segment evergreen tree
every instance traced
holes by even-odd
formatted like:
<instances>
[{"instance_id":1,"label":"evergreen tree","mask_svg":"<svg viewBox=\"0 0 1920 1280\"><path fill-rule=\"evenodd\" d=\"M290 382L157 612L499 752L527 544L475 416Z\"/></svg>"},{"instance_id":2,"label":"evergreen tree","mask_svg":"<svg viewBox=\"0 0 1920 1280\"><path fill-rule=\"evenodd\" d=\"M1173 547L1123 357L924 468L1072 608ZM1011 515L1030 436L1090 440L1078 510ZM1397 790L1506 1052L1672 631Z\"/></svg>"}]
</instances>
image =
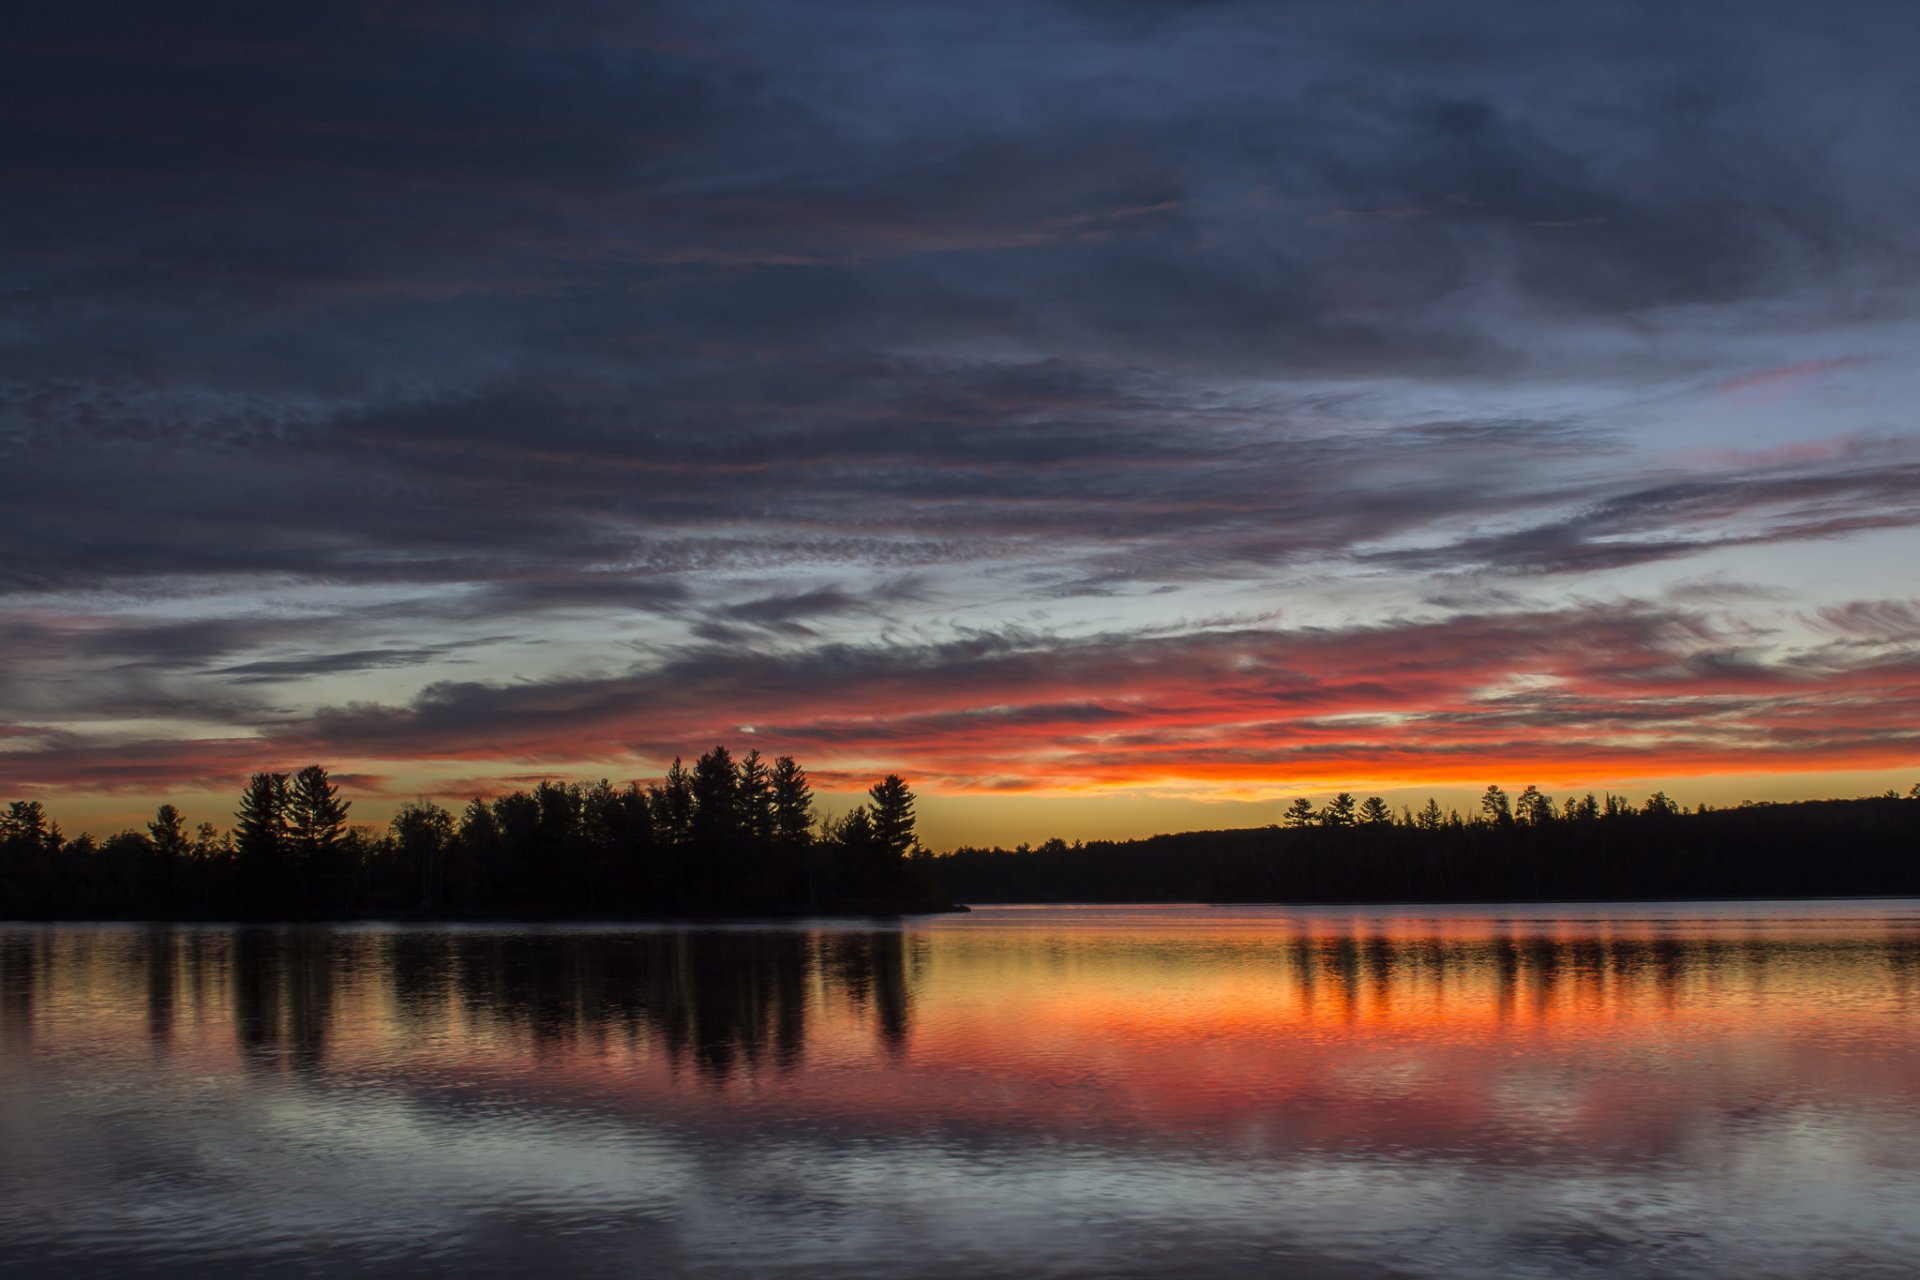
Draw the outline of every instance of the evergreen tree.
<instances>
[{"instance_id":1,"label":"evergreen tree","mask_svg":"<svg viewBox=\"0 0 1920 1280\"><path fill-rule=\"evenodd\" d=\"M1445 823L1444 815L1435 798L1430 797L1415 819L1415 824L1420 830L1435 831L1440 830Z\"/></svg>"},{"instance_id":2,"label":"evergreen tree","mask_svg":"<svg viewBox=\"0 0 1920 1280\"><path fill-rule=\"evenodd\" d=\"M837 820L833 819L830 813L822 822L822 833L825 838L849 846L870 847L873 842L873 825L870 813L865 806L856 805L843 817Z\"/></svg>"},{"instance_id":3,"label":"evergreen tree","mask_svg":"<svg viewBox=\"0 0 1920 1280\"><path fill-rule=\"evenodd\" d=\"M1354 826L1356 801L1350 793L1340 792L1330 801L1320 815L1320 823L1325 826L1342 828Z\"/></svg>"},{"instance_id":4,"label":"evergreen tree","mask_svg":"<svg viewBox=\"0 0 1920 1280\"><path fill-rule=\"evenodd\" d=\"M327 769L312 763L293 777L287 794L286 825L295 846L304 859L315 860L331 851L344 834L351 802L338 799L339 788L331 782Z\"/></svg>"},{"instance_id":5,"label":"evergreen tree","mask_svg":"<svg viewBox=\"0 0 1920 1280\"><path fill-rule=\"evenodd\" d=\"M871 804L871 823L875 840L886 859L904 857L916 844L914 802L913 793L898 775L890 774L869 789Z\"/></svg>"},{"instance_id":6,"label":"evergreen tree","mask_svg":"<svg viewBox=\"0 0 1920 1280\"><path fill-rule=\"evenodd\" d=\"M811 789L804 770L789 756L781 756L776 760L771 777L775 839L782 847L790 850L802 848L809 843L814 821Z\"/></svg>"},{"instance_id":7,"label":"evergreen tree","mask_svg":"<svg viewBox=\"0 0 1920 1280\"><path fill-rule=\"evenodd\" d=\"M1515 815L1520 822L1530 826L1543 826L1554 818L1551 797L1544 795L1532 784L1527 784L1515 803Z\"/></svg>"},{"instance_id":8,"label":"evergreen tree","mask_svg":"<svg viewBox=\"0 0 1920 1280\"><path fill-rule=\"evenodd\" d=\"M183 858L189 851L189 843L186 835L184 817L173 804L161 804L156 811L155 819L146 826L155 852L165 859L176 860Z\"/></svg>"},{"instance_id":9,"label":"evergreen tree","mask_svg":"<svg viewBox=\"0 0 1920 1280\"><path fill-rule=\"evenodd\" d=\"M1358 812L1358 819L1361 824L1369 826L1385 826L1393 824L1393 816L1389 807L1380 796L1369 796L1361 805Z\"/></svg>"},{"instance_id":10,"label":"evergreen tree","mask_svg":"<svg viewBox=\"0 0 1920 1280\"><path fill-rule=\"evenodd\" d=\"M1481 798L1480 809L1484 821L1499 827L1512 826L1513 818L1508 795L1497 785L1490 785Z\"/></svg>"},{"instance_id":11,"label":"evergreen tree","mask_svg":"<svg viewBox=\"0 0 1920 1280\"><path fill-rule=\"evenodd\" d=\"M1284 819L1287 826L1294 828L1302 828L1312 825L1316 818L1315 810L1310 800L1303 796L1295 799L1285 812Z\"/></svg>"},{"instance_id":12,"label":"evergreen tree","mask_svg":"<svg viewBox=\"0 0 1920 1280\"><path fill-rule=\"evenodd\" d=\"M776 802L773 773L757 750L751 750L738 764L738 786L742 825L747 839L758 850L764 851L774 843Z\"/></svg>"},{"instance_id":13,"label":"evergreen tree","mask_svg":"<svg viewBox=\"0 0 1920 1280\"><path fill-rule=\"evenodd\" d=\"M676 756L660 783L648 788L648 801L658 843L671 847L683 847L692 840L694 801L690 775L683 766L681 758Z\"/></svg>"},{"instance_id":14,"label":"evergreen tree","mask_svg":"<svg viewBox=\"0 0 1920 1280\"><path fill-rule=\"evenodd\" d=\"M451 878L449 892L452 899L466 906L493 905L500 898L503 863L501 833L493 808L476 796L463 812L457 834L457 841L462 860L459 873Z\"/></svg>"},{"instance_id":15,"label":"evergreen tree","mask_svg":"<svg viewBox=\"0 0 1920 1280\"><path fill-rule=\"evenodd\" d=\"M289 793L289 777L282 773L264 772L252 774L240 799L233 836L245 899L244 908L250 913L283 914L289 898L286 859L288 841L287 816Z\"/></svg>"},{"instance_id":16,"label":"evergreen tree","mask_svg":"<svg viewBox=\"0 0 1920 1280\"><path fill-rule=\"evenodd\" d=\"M0 842L19 850L57 850L62 842L56 825L50 823L40 801L14 801L9 803L6 814L0 817Z\"/></svg>"},{"instance_id":17,"label":"evergreen tree","mask_svg":"<svg viewBox=\"0 0 1920 1280\"><path fill-rule=\"evenodd\" d=\"M709 851L732 851L741 834L740 776L729 751L724 745L717 745L697 760L690 779L693 802L693 833L696 846Z\"/></svg>"},{"instance_id":18,"label":"evergreen tree","mask_svg":"<svg viewBox=\"0 0 1920 1280\"><path fill-rule=\"evenodd\" d=\"M198 859L213 861L231 858L233 851L232 836L230 832L222 832L212 822L204 821L196 827L192 850L193 856Z\"/></svg>"},{"instance_id":19,"label":"evergreen tree","mask_svg":"<svg viewBox=\"0 0 1920 1280\"><path fill-rule=\"evenodd\" d=\"M286 817L289 779L286 774L263 772L251 775L246 789L241 796L234 831L236 852L251 865L274 861L283 853L288 833Z\"/></svg>"}]
</instances>

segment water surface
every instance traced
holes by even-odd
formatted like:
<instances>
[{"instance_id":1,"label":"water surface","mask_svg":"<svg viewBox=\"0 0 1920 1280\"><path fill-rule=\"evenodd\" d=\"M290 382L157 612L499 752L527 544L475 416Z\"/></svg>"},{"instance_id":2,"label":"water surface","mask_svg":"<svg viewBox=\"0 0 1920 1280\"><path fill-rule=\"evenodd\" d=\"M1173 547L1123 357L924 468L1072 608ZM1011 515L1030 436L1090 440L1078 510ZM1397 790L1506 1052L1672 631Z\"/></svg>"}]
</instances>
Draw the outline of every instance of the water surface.
<instances>
[{"instance_id":1,"label":"water surface","mask_svg":"<svg viewBox=\"0 0 1920 1280\"><path fill-rule=\"evenodd\" d=\"M1135 1275L1893 1276L1920 1271L1920 902L1465 909L993 908L888 927L822 920L781 927L454 929L0 926L0 1266L91 1273L365 1269L494 1274Z\"/></svg>"}]
</instances>

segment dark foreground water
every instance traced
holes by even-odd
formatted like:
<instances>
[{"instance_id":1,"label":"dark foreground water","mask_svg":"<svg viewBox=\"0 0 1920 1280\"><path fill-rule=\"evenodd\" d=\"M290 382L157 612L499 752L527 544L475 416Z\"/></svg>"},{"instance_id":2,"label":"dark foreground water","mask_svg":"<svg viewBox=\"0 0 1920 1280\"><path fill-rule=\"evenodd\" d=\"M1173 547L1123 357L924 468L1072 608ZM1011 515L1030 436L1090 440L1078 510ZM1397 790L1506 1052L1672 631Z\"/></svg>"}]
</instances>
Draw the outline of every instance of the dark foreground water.
<instances>
[{"instance_id":1,"label":"dark foreground water","mask_svg":"<svg viewBox=\"0 0 1920 1280\"><path fill-rule=\"evenodd\" d=\"M1381 910L1003 908L885 928L818 921L786 928L282 929L0 926L0 1268L92 1273L372 1269L496 1274L1119 1275L1909 1276L1920 1272L1920 902L1850 904Z\"/></svg>"}]
</instances>

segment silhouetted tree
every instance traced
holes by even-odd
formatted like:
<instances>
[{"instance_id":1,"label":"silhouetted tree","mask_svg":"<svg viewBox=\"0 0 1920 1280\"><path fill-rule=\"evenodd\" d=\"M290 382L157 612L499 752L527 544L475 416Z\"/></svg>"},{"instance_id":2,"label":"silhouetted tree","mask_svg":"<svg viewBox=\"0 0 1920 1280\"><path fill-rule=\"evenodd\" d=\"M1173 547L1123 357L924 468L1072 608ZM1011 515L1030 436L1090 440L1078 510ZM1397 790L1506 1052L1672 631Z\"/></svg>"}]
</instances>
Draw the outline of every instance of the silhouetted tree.
<instances>
[{"instance_id":1,"label":"silhouetted tree","mask_svg":"<svg viewBox=\"0 0 1920 1280\"><path fill-rule=\"evenodd\" d=\"M1507 793L1497 785L1490 785L1481 798L1480 809L1484 820L1493 825L1503 827L1512 825L1513 818Z\"/></svg>"},{"instance_id":2,"label":"silhouetted tree","mask_svg":"<svg viewBox=\"0 0 1920 1280\"><path fill-rule=\"evenodd\" d=\"M757 750L751 750L738 763L738 787L742 823L747 837L756 849L765 850L773 844L775 833L775 796L772 772Z\"/></svg>"},{"instance_id":3,"label":"silhouetted tree","mask_svg":"<svg viewBox=\"0 0 1920 1280\"><path fill-rule=\"evenodd\" d=\"M1386 826L1392 824L1393 816L1390 809L1380 796L1369 796L1360 806L1358 817L1361 824L1369 826Z\"/></svg>"},{"instance_id":4,"label":"silhouetted tree","mask_svg":"<svg viewBox=\"0 0 1920 1280\"><path fill-rule=\"evenodd\" d=\"M349 874L339 858L339 845L351 804L339 798L339 790L324 767L314 763L302 769L290 780L286 800L286 823L289 839L290 862L295 877L308 901L330 904L343 899Z\"/></svg>"},{"instance_id":5,"label":"silhouetted tree","mask_svg":"<svg viewBox=\"0 0 1920 1280\"><path fill-rule=\"evenodd\" d=\"M463 812L457 834L457 862L450 874L449 891L454 900L469 908L498 900L503 882L504 866L504 849L499 826L492 807L483 799L474 797Z\"/></svg>"},{"instance_id":6,"label":"silhouetted tree","mask_svg":"<svg viewBox=\"0 0 1920 1280\"><path fill-rule=\"evenodd\" d=\"M390 826L402 882L411 899L410 905L430 912L444 902L447 853L455 832L452 814L430 799L422 798L400 806Z\"/></svg>"},{"instance_id":7,"label":"silhouetted tree","mask_svg":"<svg viewBox=\"0 0 1920 1280\"><path fill-rule=\"evenodd\" d=\"M1356 802L1351 793L1341 792L1331 799L1320 814L1320 823L1324 826L1338 828L1354 826Z\"/></svg>"},{"instance_id":8,"label":"silhouetted tree","mask_svg":"<svg viewBox=\"0 0 1920 1280\"><path fill-rule=\"evenodd\" d=\"M1287 826L1293 828L1304 828L1315 823L1316 815L1312 802L1303 796L1295 799L1284 813L1284 820Z\"/></svg>"},{"instance_id":9,"label":"silhouetted tree","mask_svg":"<svg viewBox=\"0 0 1920 1280\"><path fill-rule=\"evenodd\" d=\"M28 845L46 847L51 831L42 803L38 801L14 801L9 803L5 816L0 818L0 840L10 844Z\"/></svg>"},{"instance_id":10,"label":"silhouetted tree","mask_svg":"<svg viewBox=\"0 0 1920 1280\"><path fill-rule=\"evenodd\" d=\"M914 803L915 798L905 782L898 775L890 774L869 789L871 804L871 823L875 839L884 855L890 858L904 857L916 844Z\"/></svg>"},{"instance_id":11,"label":"silhouetted tree","mask_svg":"<svg viewBox=\"0 0 1920 1280\"><path fill-rule=\"evenodd\" d=\"M740 776L730 752L724 745L717 745L697 759L690 780L694 803L695 843L709 844L736 838L741 834Z\"/></svg>"},{"instance_id":12,"label":"silhouetted tree","mask_svg":"<svg viewBox=\"0 0 1920 1280\"><path fill-rule=\"evenodd\" d=\"M586 882L582 889L585 903L631 909L653 891L648 879L654 842L647 800L635 783L617 789L604 778L586 791L582 799L582 820L587 848Z\"/></svg>"},{"instance_id":13,"label":"silhouetted tree","mask_svg":"<svg viewBox=\"0 0 1920 1280\"><path fill-rule=\"evenodd\" d=\"M246 910L249 914L284 915L292 897L286 857L288 840L287 815L289 780L284 773L263 772L252 774L235 813L234 844Z\"/></svg>"},{"instance_id":14,"label":"silhouetted tree","mask_svg":"<svg viewBox=\"0 0 1920 1280\"><path fill-rule=\"evenodd\" d=\"M154 820L147 825L147 831L157 853L168 859L177 860L186 857L190 850L190 845L185 832L185 822L182 814L174 805L162 803L157 809Z\"/></svg>"},{"instance_id":15,"label":"silhouetted tree","mask_svg":"<svg viewBox=\"0 0 1920 1280\"><path fill-rule=\"evenodd\" d=\"M1515 803L1515 816L1521 823L1531 826L1541 826L1553 820L1552 798L1543 794L1532 784L1527 784Z\"/></svg>"},{"instance_id":16,"label":"silhouetted tree","mask_svg":"<svg viewBox=\"0 0 1920 1280\"><path fill-rule=\"evenodd\" d=\"M657 837L660 843L674 847L684 846L692 841L694 802L691 780L679 757L675 758L661 782L649 788L648 800Z\"/></svg>"},{"instance_id":17,"label":"silhouetted tree","mask_svg":"<svg viewBox=\"0 0 1920 1280\"><path fill-rule=\"evenodd\" d=\"M339 787L332 783L327 770L319 764L312 764L301 770L291 781L286 806L287 827L296 846L308 860L317 860L332 850L345 831L351 802L339 799Z\"/></svg>"},{"instance_id":18,"label":"silhouetted tree","mask_svg":"<svg viewBox=\"0 0 1920 1280\"><path fill-rule=\"evenodd\" d=\"M1445 821L1443 813L1435 798L1430 797L1415 819L1415 824L1418 829L1429 831L1437 831L1441 829Z\"/></svg>"},{"instance_id":19,"label":"silhouetted tree","mask_svg":"<svg viewBox=\"0 0 1920 1280\"><path fill-rule=\"evenodd\" d=\"M233 853L231 832L221 832L210 822L204 821L196 827L192 850L194 858L211 861L229 859Z\"/></svg>"},{"instance_id":20,"label":"silhouetted tree","mask_svg":"<svg viewBox=\"0 0 1920 1280\"><path fill-rule=\"evenodd\" d=\"M772 774L775 836L783 847L799 849L809 842L814 822L812 802L813 794L804 770L789 756L783 755L777 759Z\"/></svg>"},{"instance_id":21,"label":"silhouetted tree","mask_svg":"<svg viewBox=\"0 0 1920 1280\"><path fill-rule=\"evenodd\" d=\"M843 892L864 893L879 861L882 847L876 837L871 815L866 807L857 805L837 821L829 817L822 822L823 843L838 852L838 879Z\"/></svg>"}]
</instances>

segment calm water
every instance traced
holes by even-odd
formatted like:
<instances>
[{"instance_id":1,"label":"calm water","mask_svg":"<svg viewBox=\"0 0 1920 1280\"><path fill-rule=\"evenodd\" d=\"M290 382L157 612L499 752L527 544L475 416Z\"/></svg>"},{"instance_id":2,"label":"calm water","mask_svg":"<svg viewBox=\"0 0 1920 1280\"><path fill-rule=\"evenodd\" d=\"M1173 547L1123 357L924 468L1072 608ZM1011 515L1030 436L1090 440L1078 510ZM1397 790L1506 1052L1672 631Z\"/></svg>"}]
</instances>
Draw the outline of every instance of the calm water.
<instances>
[{"instance_id":1,"label":"calm water","mask_svg":"<svg viewBox=\"0 0 1920 1280\"><path fill-rule=\"evenodd\" d=\"M997 908L887 928L819 921L787 928L279 929L0 926L0 1267L91 1273L368 1269L497 1273L915 1275L1540 1275L1908 1276L1920 1271L1920 902L1855 904L1373 910Z\"/></svg>"}]
</instances>

